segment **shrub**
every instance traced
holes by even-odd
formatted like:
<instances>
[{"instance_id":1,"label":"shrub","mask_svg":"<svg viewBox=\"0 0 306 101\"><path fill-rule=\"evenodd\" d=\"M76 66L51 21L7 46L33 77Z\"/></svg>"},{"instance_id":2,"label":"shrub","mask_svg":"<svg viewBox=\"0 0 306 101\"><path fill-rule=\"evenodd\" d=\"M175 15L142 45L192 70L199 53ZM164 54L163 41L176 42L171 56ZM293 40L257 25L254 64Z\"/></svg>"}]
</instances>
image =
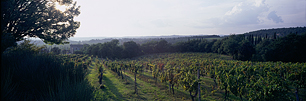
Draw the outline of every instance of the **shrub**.
<instances>
[{"instance_id":1,"label":"shrub","mask_svg":"<svg viewBox=\"0 0 306 101\"><path fill-rule=\"evenodd\" d=\"M92 99L93 88L85 78L85 70L80 66L74 64L77 64L73 61L66 61L55 55L51 54L39 54L39 48L41 48L28 43L21 44L2 53L1 62L1 101L12 100L54 100L58 101L65 100L77 100L86 101Z\"/></svg>"}]
</instances>

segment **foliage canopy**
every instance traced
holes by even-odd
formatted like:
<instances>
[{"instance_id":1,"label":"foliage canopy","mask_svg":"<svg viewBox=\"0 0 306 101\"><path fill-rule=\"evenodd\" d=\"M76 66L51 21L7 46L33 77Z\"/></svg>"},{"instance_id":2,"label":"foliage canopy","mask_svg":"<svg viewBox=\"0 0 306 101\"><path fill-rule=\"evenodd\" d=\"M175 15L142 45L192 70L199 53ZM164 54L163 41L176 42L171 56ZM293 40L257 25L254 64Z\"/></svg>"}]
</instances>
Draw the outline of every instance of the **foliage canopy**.
<instances>
[{"instance_id":1,"label":"foliage canopy","mask_svg":"<svg viewBox=\"0 0 306 101\"><path fill-rule=\"evenodd\" d=\"M78 16L80 13L80 6L76 6L76 3L71 0L1 0L1 28L2 36L1 34L2 39L7 38L3 36L8 36L13 37L13 42L24 40L25 37L34 37L42 39L45 43L52 44L59 44L64 43L70 37L75 36L76 30L80 26L80 22L74 21L74 17ZM58 4L67 6L67 9L65 11L61 11L56 8L57 3ZM5 42L6 45L10 43ZM7 42L12 42L11 40ZM2 48L7 48L6 46Z\"/></svg>"}]
</instances>

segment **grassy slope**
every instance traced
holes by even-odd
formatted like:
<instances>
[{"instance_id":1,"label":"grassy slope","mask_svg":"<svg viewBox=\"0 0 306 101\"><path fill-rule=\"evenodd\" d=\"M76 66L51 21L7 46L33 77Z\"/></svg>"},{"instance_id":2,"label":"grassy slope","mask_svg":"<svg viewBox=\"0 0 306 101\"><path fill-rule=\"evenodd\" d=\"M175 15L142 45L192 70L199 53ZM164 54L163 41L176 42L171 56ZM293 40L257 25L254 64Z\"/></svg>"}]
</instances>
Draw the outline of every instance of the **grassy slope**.
<instances>
[{"instance_id":1,"label":"grassy slope","mask_svg":"<svg viewBox=\"0 0 306 101\"><path fill-rule=\"evenodd\" d=\"M117 74L106 68L105 71L103 79L103 83L105 87L105 88L101 89L99 88L100 84L98 82L98 73L97 68L96 70L94 66L95 62L91 63L93 64L90 69L90 74L87 75L87 77L95 88L94 95L95 99L92 100L105 100L116 101L120 101L133 100L131 101L138 100L160 100L175 101L173 100L180 101L184 99L177 98L174 96L168 96L167 92L164 90L168 90L166 88L162 90L154 85L141 80L137 79L137 84L138 94L135 94L134 89L134 75L129 73L124 72L126 79L127 77L127 82L125 79L121 79Z\"/></svg>"},{"instance_id":2,"label":"grassy slope","mask_svg":"<svg viewBox=\"0 0 306 101\"><path fill-rule=\"evenodd\" d=\"M100 84L98 82L98 71L94 66L94 61L90 69L91 73L87 76L93 86L96 88L94 92L95 100L103 100L118 101L133 100L131 101L138 100L155 100L176 101L180 101L184 100L191 101L191 99L189 95L189 92L183 90L183 88L179 87L175 87L175 93L174 95L170 93L167 84L158 82L155 86L155 82L151 74L148 70L145 72L141 73L137 75L137 84L138 94L135 94L134 89L134 74L128 71L124 72L124 74L127 79L122 79L115 73L110 70L106 67L103 79L103 83L105 86L104 90L99 88ZM210 77L205 77L204 82L203 80L201 88L202 87L201 96L203 101L209 101L213 100L217 101L219 100L223 100L224 95L224 91L217 90L216 92L212 93L212 89L213 81ZM230 95L229 99L232 100L238 100L240 99L234 96L235 95Z\"/></svg>"}]
</instances>

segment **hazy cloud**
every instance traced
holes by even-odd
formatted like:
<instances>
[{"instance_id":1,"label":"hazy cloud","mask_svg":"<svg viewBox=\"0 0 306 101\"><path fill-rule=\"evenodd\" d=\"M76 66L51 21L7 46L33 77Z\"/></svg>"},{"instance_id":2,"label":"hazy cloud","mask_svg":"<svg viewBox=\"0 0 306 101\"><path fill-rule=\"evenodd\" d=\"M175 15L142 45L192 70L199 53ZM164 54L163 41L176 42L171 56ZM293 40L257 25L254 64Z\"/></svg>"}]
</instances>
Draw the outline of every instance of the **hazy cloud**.
<instances>
[{"instance_id":1,"label":"hazy cloud","mask_svg":"<svg viewBox=\"0 0 306 101\"><path fill-rule=\"evenodd\" d=\"M81 25L77 32L76 36L80 37L83 36L125 36L154 35L184 35L207 34L219 34L242 33L262 29L285 27L305 26L306 22L306 0L77 0L77 5L81 6L81 15L75 19L81 22Z\"/></svg>"},{"instance_id":2,"label":"hazy cloud","mask_svg":"<svg viewBox=\"0 0 306 101\"><path fill-rule=\"evenodd\" d=\"M150 22L154 25L156 26L154 27L166 27L170 26L168 21L166 20L158 19Z\"/></svg>"},{"instance_id":3,"label":"hazy cloud","mask_svg":"<svg viewBox=\"0 0 306 101\"><path fill-rule=\"evenodd\" d=\"M264 14L262 13L269 11L269 8L267 4L265 4L265 1L261 1L260 0L256 1L249 1L241 2L233 7L233 8L224 14L223 18L221 18L222 21L220 25L223 26L230 26L235 27L243 25L256 24L260 23L263 21L259 18Z\"/></svg>"},{"instance_id":4,"label":"hazy cloud","mask_svg":"<svg viewBox=\"0 0 306 101\"><path fill-rule=\"evenodd\" d=\"M273 20L273 22L278 23L283 23L283 21L281 17L281 16L276 15L276 11L273 11L269 13L267 17L269 20Z\"/></svg>"}]
</instances>

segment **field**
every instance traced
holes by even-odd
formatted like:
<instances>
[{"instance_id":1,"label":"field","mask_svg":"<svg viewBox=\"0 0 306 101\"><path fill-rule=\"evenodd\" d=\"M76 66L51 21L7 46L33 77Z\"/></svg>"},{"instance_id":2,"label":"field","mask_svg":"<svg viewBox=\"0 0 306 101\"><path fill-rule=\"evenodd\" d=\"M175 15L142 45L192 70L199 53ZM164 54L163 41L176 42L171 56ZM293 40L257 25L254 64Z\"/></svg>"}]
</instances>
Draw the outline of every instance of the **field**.
<instances>
[{"instance_id":1,"label":"field","mask_svg":"<svg viewBox=\"0 0 306 101\"><path fill-rule=\"evenodd\" d=\"M182 101L198 100L198 88L201 89L200 94L201 100L266 100L276 99L295 100L296 98L295 89L299 89L298 96L303 98L305 95L305 85L303 80L305 72L305 64L281 63L259 63L245 62L232 60L229 56L220 55L208 53L174 53L168 54L158 54L142 56L129 60L111 60L94 58L95 59L90 68L90 72L87 77L95 88L94 95L94 100L112 100L116 101L135 100L151 100ZM100 76L102 71L103 78L101 83L99 83L99 74ZM197 77L197 71L199 71L199 80ZM277 77L285 78L283 79L277 79ZM284 71L291 72L286 74ZM277 68L280 67L284 67L284 69ZM263 68L260 70L255 70L259 68Z\"/></svg>"},{"instance_id":2,"label":"field","mask_svg":"<svg viewBox=\"0 0 306 101\"><path fill-rule=\"evenodd\" d=\"M253 62L232 60L230 56L221 55L210 53L167 53L147 55L136 57L131 59L115 60L103 59L96 57L85 55L63 55L41 54L31 53L24 51L16 51L18 52L7 53L3 56L1 74L1 92L2 100L51 100L64 101L69 100L116 101L136 101L150 100L169 101L188 101L201 99L203 101L236 100L290 100L305 99L305 88L306 64L302 63L264 62ZM28 53L21 58L21 54Z\"/></svg>"},{"instance_id":3,"label":"field","mask_svg":"<svg viewBox=\"0 0 306 101\"><path fill-rule=\"evenodd\" d=\"M122 71L122 74L118 75L116 72L112 71L110 67L106 66L107 62L103 63L99 62L102 68L104 68L103 81L103 86L106 88L100 89L100 85L98 81L99 71L96 65L100 65L95 63L98 63L94 61L92 67L91 65L90 73L87 77L91 80L91 84L96 87L96 90L94 94L96 100L124 100L122 101L129 100L152 100L183 101L185 100L190 101L191 99L189 95L189 92L185 91L183 88L179 87L174 87L174 90L175 94L172 94L168 89L168 85L165 83L161 83L159 79L156 84L155 82L155 78L152 77L152 74L150 70L144 70L140 73L136 75L137 79L137 94L135 94L134 72L128 70ZM208 96L203 100L216 100L220 99L223 93L219 91L213 94L207 93L208 94L203 93L203 97ZM213 84L212 79L208 78L205 78L203 82L209 86L204 85L201 87L206 89L211 90L211 85ZM139 59L146 57L155 57L155 59L162 58L164 57L160 57L168 54L166 54L160 54L156 55L149 55L141 57L135 58L136 60ZM215 58L230 59L230 57L226 56L220 56L213 54L209 54L208 57ZM96 61L101 61L100 59L96 59Z\"/></svg>"}]
</instances>

